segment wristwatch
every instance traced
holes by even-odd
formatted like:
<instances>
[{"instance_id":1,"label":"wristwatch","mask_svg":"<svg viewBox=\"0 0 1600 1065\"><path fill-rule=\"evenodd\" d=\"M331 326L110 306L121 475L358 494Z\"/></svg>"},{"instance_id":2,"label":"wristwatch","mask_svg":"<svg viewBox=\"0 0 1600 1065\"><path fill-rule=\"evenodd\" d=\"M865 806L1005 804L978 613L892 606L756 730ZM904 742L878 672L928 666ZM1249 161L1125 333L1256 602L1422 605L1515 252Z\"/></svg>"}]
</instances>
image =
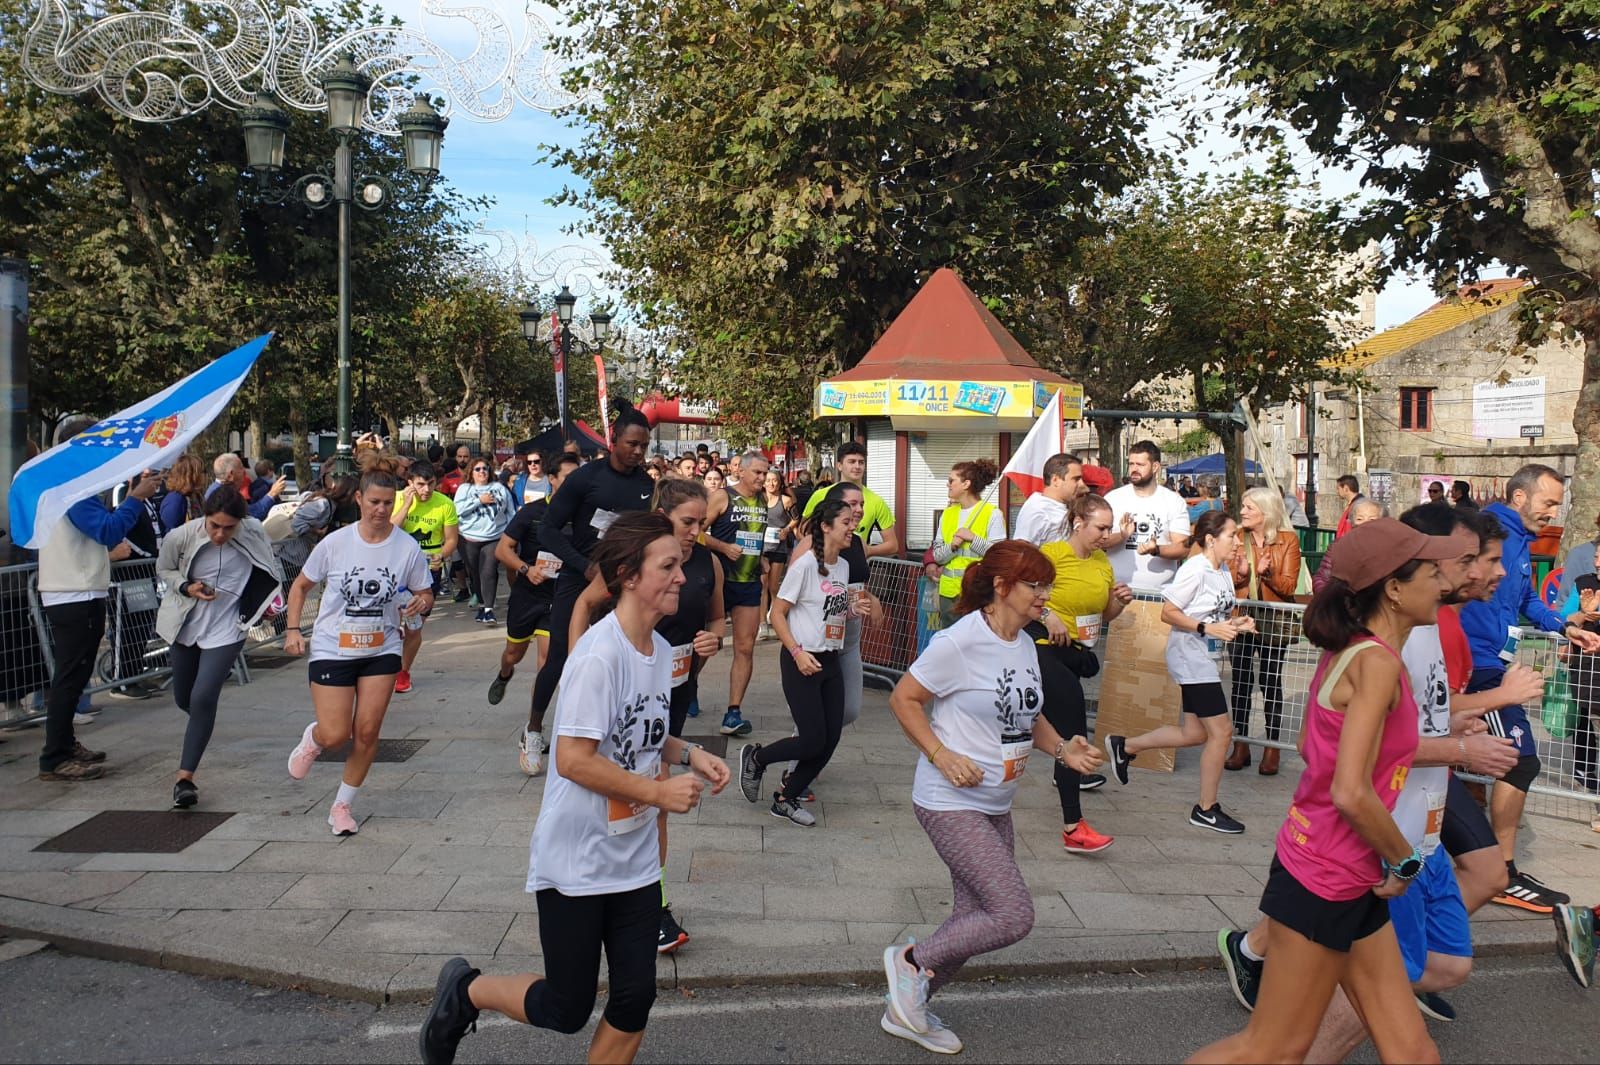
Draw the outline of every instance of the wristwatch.
<instances>
[{"instance_id":1,"label":"wristwatch","mask_svg":"<svg viewBox=\"0 0 1600 1065\"><path fill-rule=\"evenodd\" d=\"M517 580L523 579L529 571L531 567L528 563L522 563L516 574Z\"/></svg>"},{"instance_id":2,"label":"wristwatch","mask_svg":"<svg viewBox=\"0 0 1600 1065\"><path fill-rule=\"evenodd\" d=\"M1380 859L1382 869L1385 875L1392 874L1398 879L1408 882L1415 879L1420 873L1423 867L1423 858L1414 846L1410 855L1397 864L1392 864L1386 859Z\"/></svg>"},{"instance_id":3,"label":"wristwatch","mask_svg":"<svg viewBox=\"0 0 1600 1065\"><path fill-rule=\"evenodd\" d=\"M701 748L701 744L685 743L680 760L680 764L686 767L691 764L691 755L693 751Z\"/></svg>"},{"instance_id":4,"label":"wristwatch","mask_svg":"<svg viewBox=\"0 0 1600 1065\"><path fill-rule=\"evenodd\" d=\"M1204 638L1206 633L1206 622L1200 622L1197 626L1196 633L1199 637Z\"/></svg>"}]
</instances>

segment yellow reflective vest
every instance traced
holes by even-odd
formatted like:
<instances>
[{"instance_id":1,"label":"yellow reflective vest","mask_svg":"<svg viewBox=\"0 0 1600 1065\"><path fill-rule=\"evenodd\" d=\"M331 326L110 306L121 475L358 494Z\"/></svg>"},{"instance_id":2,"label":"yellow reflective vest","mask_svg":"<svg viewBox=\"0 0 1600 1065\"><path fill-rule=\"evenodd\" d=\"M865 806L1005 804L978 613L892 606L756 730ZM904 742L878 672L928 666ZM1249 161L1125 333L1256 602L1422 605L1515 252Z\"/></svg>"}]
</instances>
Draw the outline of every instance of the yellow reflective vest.
<instances>
[{"instance_id":1,"label":"yellow reflective vest","mask_svg":"<svg viewBox=\"0 0 1600 1065\"><path fill-rule=\"evenodd\" d=\"M953 539L957 531L961 508L959 504L952 504L942 512L940 523L940 540L957 552L944 566L940 578L940 596L946 598L959 598L962 579L966 568L979 557L973 550L971 541L961 544L958 549L954 547ZM987 530L989 518L996 508L993 504L981 501L973 508L964 527L970 530L981 528Z\"/></svg>"}]
</instances>

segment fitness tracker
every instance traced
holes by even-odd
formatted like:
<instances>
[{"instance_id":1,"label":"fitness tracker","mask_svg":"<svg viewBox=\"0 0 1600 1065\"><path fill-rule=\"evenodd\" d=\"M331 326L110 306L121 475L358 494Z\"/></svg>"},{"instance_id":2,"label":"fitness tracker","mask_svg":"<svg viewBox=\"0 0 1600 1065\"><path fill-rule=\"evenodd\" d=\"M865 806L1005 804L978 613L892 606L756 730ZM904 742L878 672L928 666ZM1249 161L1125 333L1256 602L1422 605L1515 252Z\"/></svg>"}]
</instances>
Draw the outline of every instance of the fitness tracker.
<instances>
[{"instance_id":1,"label":"fitness tracker","mask_svg":"<svg viewBox=\"0 0 1600 1065\"><path fill-rule=\"evenodd\" d=\"M1409 882L1415 879L1420 873L1423 867L1423 858L1414 846L1409 856L1396 864L1392 864L1385 859L1381 859L1382 869L1386 876L1391 873L1398 879Z\"/></svg>"},{"instance_id":2,"label":"fitness tracker","mask_svg":"<svg viewBox=\"0 0 1600 1065\"><path fill-rule=\"evenodd\" d=\"M1196 634L1202 638L1204 638L1206 634L1206 622L1201 622L1197 624Z\"/></svg>"}]
</instances>

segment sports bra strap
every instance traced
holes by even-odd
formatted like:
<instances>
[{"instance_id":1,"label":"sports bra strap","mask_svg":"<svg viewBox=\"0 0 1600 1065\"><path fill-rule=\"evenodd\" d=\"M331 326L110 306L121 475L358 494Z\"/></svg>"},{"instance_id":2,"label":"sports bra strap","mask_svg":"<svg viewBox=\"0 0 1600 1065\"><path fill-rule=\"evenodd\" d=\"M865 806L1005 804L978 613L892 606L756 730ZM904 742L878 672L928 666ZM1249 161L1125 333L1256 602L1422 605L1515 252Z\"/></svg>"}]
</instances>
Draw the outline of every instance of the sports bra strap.
<instances>
[{"instance_id":1,"label":"sports bra strap","mask_svg":"<svg viewBox=\"0 0 1600 1065\"><path fill-rule=\"evenodd\" d=\"M1324 707L1331 709L1331 697L1333 690L1356 655L1367 648L1380 645L1379 640L1364 639L1350 645L1341 652L1325 676L1317 695L1318 702Z\"/></svg>"}]
</instances>

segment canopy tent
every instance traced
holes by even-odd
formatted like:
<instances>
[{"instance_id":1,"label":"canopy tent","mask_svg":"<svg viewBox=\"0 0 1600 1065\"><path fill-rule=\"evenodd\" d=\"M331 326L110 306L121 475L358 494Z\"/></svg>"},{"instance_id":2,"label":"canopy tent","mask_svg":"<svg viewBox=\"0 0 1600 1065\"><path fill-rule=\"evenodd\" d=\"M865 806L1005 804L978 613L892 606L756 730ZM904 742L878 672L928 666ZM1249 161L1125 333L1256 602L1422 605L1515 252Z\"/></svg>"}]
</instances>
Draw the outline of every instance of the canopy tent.
<instances>
[{"instance_id":1,"label":"canopy tent","mask_svg":"<svg viewBox=\"0 0 1600 1065\"><path fill-rule=\"evenodd\" d=\"M1165 473L1175 476L1199 476L1203 475L1222 476L1226 471L1226 457L1221 453L1215 453L1165 467ZM1262 472L1260 464L1246 458L1245 463L1245 475L1257 475Z\"/></svg>"},{"instance_id":2,"label":"canopy tent","mask_svg":"<svg viewBox=\"0 0 1600 1065\"><path fill-rule=\"evenodd\" d=\"M514 449L517 454L526 454L530 452L537 452L543 455L555 454L563 449L563 442L559 426L550 429L529 440L519 442ZM591 459L605 446L604 437L598 434L580 419L573 419L574 432L573 440L577 444L580 454Z\"/></svg>"}]
</instances>

